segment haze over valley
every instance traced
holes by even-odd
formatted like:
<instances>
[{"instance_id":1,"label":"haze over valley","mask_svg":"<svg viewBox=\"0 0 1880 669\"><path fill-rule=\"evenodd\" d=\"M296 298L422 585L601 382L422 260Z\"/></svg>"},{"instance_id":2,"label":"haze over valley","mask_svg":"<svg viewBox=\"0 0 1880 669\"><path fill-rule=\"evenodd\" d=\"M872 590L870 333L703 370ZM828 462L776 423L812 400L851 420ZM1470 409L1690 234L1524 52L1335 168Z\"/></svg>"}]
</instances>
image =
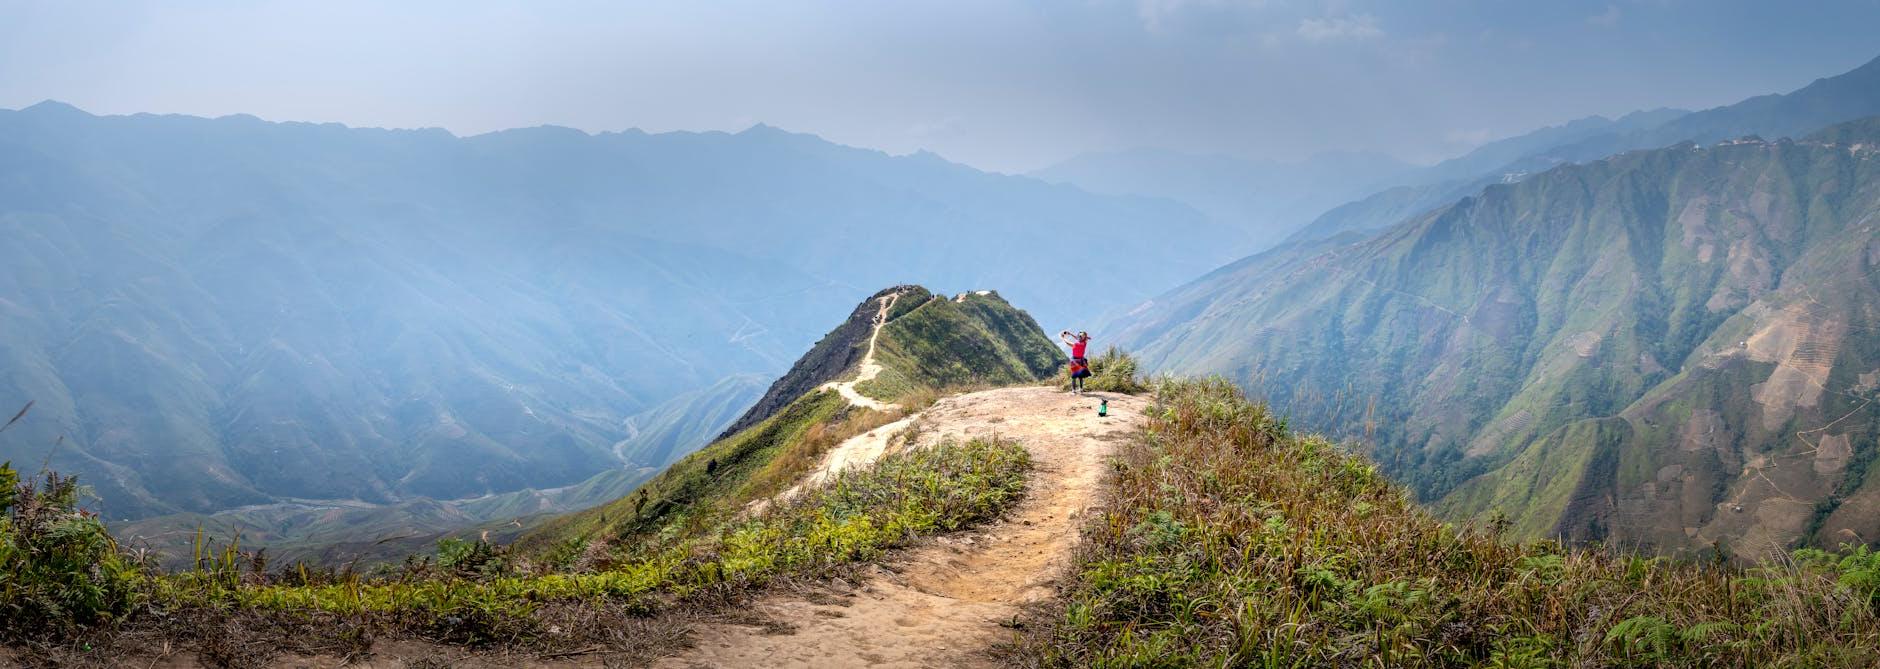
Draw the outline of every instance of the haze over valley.
<instances>
[{"instance_id":1,"label":"haze over valley","mask_svg":"<svg viewBox=\"0 0 1880 669\"><path fill-rule=\"evenodd\" d=\"M1182 2L640 5L459 3L56 6L0 1L0 419L0 667L176 661L176 666L452 662L477 666L880 666L1246 666L1254 659L1295 666L1871 666L1880 636L1880 310L1880 55L1872 3L1554 3Z\"/></svg>"}]
</instances>

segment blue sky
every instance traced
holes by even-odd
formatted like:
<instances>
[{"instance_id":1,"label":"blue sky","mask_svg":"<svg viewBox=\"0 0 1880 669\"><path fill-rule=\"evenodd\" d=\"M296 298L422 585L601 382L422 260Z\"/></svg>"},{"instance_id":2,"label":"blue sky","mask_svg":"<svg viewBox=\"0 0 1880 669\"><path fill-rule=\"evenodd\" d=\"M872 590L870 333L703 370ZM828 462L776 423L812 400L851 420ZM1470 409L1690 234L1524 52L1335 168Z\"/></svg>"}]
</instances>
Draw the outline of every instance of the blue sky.
<instances>
[{"instance_id":1,"label":"blue sky","mask_svg":"<svg viewBox=\"0 0 1880 669\"><path fill-rule=\"evenodd\" d=\"M1238 0L1122 0L648 3L450 0L214 3L146 0L36 2L0 0L0 108L58 98L97 113L254 114L265 118L397 127L442 126L462 135L546 123L600 130L736 130L760 122L897 153L924 148L989 170L1028 171L1082 152L1148 146L1286 160L1324 151L1375 151L1422 163L1457 154L1478 143L1583 116L1661 107L1705 108L1763 93L1790 90L1880 57L1880 0L1800 2L1649 0L1526 2L1467 0L1412 2Z\"/></svg>"}]
</instances>

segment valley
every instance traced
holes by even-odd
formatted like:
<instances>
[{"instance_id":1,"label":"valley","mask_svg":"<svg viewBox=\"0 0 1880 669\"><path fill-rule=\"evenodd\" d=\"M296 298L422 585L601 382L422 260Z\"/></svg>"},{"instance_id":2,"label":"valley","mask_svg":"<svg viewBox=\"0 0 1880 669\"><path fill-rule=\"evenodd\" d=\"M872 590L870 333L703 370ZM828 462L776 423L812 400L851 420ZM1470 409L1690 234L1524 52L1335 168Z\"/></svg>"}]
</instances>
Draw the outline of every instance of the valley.
<instances>
[{"instance_id":1,"label":"valley","mask_svg":"<svg viewBox=\"0 0 1880 669\"><path fill-rule=\"evenodd\" d=\"M35 3L0 0L0 471L0 668L786 667L1715 669L1880 667L1880 73L1873 2L1406 2L760 3Z\"/></svg>"}]
</instances>

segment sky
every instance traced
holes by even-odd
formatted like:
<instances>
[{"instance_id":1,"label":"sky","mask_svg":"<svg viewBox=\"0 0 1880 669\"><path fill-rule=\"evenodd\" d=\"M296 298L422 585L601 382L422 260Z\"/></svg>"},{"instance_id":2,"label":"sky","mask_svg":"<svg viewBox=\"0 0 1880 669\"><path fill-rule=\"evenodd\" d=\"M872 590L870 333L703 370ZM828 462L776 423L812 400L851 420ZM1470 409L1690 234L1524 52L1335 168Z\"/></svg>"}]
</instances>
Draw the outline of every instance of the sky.
<instances>
[{"instance_id":1,"label":"sky","mask_svg":"<svg viewBox=\"0 0 1880 669\"><path fill-rule=\"evenodd\" d=\"M898 154L924 149L984 169L1013 173L1038 169L1082 153L1148 147L1286 161L1330 151L1371 151L1422 164L1461 154L1477 144L1585 116L1664 107L1702 109L1765 93L1785 92L1880 57L1880 0L1824 0L1795 3L1742 0L1507 1L1053 0L1002 3L971 0L655 2L439 0L359 1L0 0L0 108L20 108L51 98L97 113L252 114L264 118L385 127L442 127L461 135L548 124L598 131L741 130L758 122Z\"/></svg>"}]
</instances>

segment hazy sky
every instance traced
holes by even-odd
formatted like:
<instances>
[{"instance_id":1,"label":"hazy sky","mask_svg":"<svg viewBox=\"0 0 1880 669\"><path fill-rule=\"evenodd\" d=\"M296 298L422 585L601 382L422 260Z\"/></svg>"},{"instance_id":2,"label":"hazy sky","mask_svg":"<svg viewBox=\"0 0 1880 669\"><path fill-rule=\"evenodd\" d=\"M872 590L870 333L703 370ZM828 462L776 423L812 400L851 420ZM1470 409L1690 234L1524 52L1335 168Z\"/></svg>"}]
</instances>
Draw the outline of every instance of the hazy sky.
<instances>
[{"instance_id":1,"label":"hazy sky","mask_svg":"<svg viewBox=\"0 0 1880 669\"><path fill-rule=\"evenodd\" d=\"M1511 1L1050 0L1039 2L939 1L652 3L446 0L254 2L0 0L0 107L17 108L50 98L98 113L168 112L399 127L442 126L460 134L550 123L592 130L736 130L761 122L901 154L923 147L982 168L1023 172L1084 151L1150 146L1287 160L1326 150L1374 150L1421 162L1457 154L1482 141L1584 116L1666 106L1701 108L1795 88L1880 57L1880 0L1782 2L1749 0Z\"/></svg>"}]
</instances>

